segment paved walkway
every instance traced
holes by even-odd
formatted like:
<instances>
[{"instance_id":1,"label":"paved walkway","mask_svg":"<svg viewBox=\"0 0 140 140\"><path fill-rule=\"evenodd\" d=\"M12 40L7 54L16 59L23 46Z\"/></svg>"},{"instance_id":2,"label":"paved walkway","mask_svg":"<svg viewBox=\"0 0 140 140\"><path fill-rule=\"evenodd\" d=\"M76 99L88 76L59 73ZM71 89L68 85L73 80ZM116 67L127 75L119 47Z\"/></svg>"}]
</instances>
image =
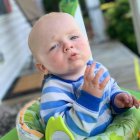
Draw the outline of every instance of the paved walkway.
<instances>
[{"instance_id":1,"label":"paved walkway","mask_svg":"<svg viewBox=\"0 0 140 140\"><path fill-rule=\"evenodd\" d=\"M93 58L105 65L109 70L112 77L114 77L118 83L118 85L122 87L131 89L138 90L138 88L136 82L134 70L134 58L137 57L134 53L133 53L127 48L122 44L120 42L114 41L110 41L112 42L106 42L101 44L95 45L91 42L91 49L93 54Z\"/></svg>"}]
</instances>

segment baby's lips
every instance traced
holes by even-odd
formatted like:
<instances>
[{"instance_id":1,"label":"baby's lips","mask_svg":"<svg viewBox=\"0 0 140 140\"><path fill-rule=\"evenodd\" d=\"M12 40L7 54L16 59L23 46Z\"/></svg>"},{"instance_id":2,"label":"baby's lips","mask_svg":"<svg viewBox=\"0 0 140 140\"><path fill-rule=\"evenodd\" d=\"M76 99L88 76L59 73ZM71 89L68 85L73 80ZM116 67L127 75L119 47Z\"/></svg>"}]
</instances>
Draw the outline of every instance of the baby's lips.
<instances>
[{"instance_id":1,"label":"baby's lips","mask_svg":"<svg viewBox=\"0 0 140 140\"><path fill-rule=\"evenodd\" d=\"M77 53L72 53L69 58L71 60L75 60L80 58L80 55Z\"/></svg>"}]
</instances>

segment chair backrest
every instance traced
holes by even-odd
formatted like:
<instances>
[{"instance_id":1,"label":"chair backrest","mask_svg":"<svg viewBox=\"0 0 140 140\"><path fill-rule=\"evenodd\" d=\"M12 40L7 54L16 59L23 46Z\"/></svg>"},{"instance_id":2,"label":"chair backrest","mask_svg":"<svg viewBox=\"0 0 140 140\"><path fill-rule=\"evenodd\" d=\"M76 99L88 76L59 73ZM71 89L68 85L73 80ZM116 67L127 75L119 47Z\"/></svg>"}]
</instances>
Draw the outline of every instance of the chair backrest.
<instances>
[{"instance_id":1,"label":"chair backrest","mask_svg":"<svg viewBox=\"0 0 140 140\"><path fill-rule=\"evenodd\" d=\"M40 116L39 109L40 99L37 99L26 104L20 111L18 115L16 125L19 138L19 140L29 140L27 139L34 140L45 140L44 133L45 135L45 123L43 123ZM127 138L132 139L140 138L140 131L139 133L140 127L139 128L140 120L140 109L137 109L133 108L122 114L117 116L112 123L107 129L104 133L89 138L86 140L97 140L99 139L104 140L105 138L109 138L115 140L115 139L118 140L125 138L126 140ZM132 90L124 89L129 92L134 96L139 99L140 99L140 93ZM3 139L6 140L10 140L8 139Z\"/></svg>"},{"instance_id":2,"label":"chair backrest","mask_svg":"<svg viewBox=\"0 0 140 140\"><path fill-rule=\"evenodd\" d=\"M20 140L24 140L29 138L33 140L44 140L45 138L44 139L45 129L45 124L41 119L40 115L39 110L40 99L36 100L31 101L24 106L20 111L17 117L16 126L18 134Z\"/></svg>"}]
</instances>

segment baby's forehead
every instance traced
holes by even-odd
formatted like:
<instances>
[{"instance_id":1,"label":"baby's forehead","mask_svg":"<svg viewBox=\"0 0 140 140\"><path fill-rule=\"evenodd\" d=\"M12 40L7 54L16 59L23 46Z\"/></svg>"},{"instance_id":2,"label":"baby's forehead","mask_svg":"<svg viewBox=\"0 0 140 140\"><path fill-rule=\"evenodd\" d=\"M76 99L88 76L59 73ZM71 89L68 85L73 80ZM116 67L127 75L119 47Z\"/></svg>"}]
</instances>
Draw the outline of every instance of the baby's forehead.
<instances>
[{"instance_id":1,"label":"baby's forehead","mask_svg":"<svg viewBox=\"0 0 140 140\"><path fill-rule=\"evenodd\" d=\"M60 25L60 26L64 24L69 24L69 26L76 25L77 25L77 24L74 18L70 15L66 13L50 13L52 14L48 14L42 17L38 20L36 24L40 26L44 26L43 25L47 27L48 26L56 26Z\"/></svg>"},{"instance_id":2,"label":"baby's forehead","mask_svg":"<svg viewBox=\"0 0 140 140\"><path fill-rule=\"evenodd\" d=\"M35 27L32 27L39 32L43 31L46 32L44 31L54 30L52 31L56 30L60 30L59 29L63 30L65 28L68 30L77 30L81 29L79 27L73 18L66 15L67 16L63 15L62 16L60 15L61 16L55 15L51 16L45 16L41 19L39 20Z\"/></svg>"},{"instance_id":3,"label":"baby's forehead","mask_svg":"<svg viewBox=\"0 0 140 140\"><path fill-rule=\"evenodd\" d=\"M77 32L81 32L81 31L79 27L72 16L70 15L61 13L59 14L51 13L53 14L48 14L42 17L37 21L33 27L30 35L32 36L31 38L36 41L40 39L41 40L47 37L49 37L47 38L51 37L49 36L54 34L54 32L62 34L64 32L62 31L72 33Z\"/></svg>"}]
</instances>

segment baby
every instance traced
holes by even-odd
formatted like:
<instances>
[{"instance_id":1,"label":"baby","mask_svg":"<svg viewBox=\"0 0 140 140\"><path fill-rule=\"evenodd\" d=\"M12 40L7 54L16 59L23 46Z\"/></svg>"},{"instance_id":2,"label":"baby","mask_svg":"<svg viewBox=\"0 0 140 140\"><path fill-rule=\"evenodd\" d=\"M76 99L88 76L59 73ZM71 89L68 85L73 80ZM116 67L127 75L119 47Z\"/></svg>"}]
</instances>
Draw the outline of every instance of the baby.
<instances>
[{"instance_id":1,"label":"baby","mask_svg":"<svg viewBox=\"0 0 140 140\"><path fill-rule=\"evenodd\" d=\"M112 122L113 114L119 114L134 106L137 108L139 107L138 101L132 96L119 88L119 87L115 81L110 75L108 71L102 64L95 61L91 59L91 53L89 43L87 38L83 34L72 16L66 13L56 13L58 12L45 15L38 20L33 27L30 33L29 38L29 46L32 53L36 61L36 67L47 76L46 76L42 92L40 110L41 117L42 117L46 124L50 117L52 116L56 117L61 116L69 130L71 131L74 136L76 140L81 140L98 134L104 132L108 125Z\"/></svg>"}]
</instances>

